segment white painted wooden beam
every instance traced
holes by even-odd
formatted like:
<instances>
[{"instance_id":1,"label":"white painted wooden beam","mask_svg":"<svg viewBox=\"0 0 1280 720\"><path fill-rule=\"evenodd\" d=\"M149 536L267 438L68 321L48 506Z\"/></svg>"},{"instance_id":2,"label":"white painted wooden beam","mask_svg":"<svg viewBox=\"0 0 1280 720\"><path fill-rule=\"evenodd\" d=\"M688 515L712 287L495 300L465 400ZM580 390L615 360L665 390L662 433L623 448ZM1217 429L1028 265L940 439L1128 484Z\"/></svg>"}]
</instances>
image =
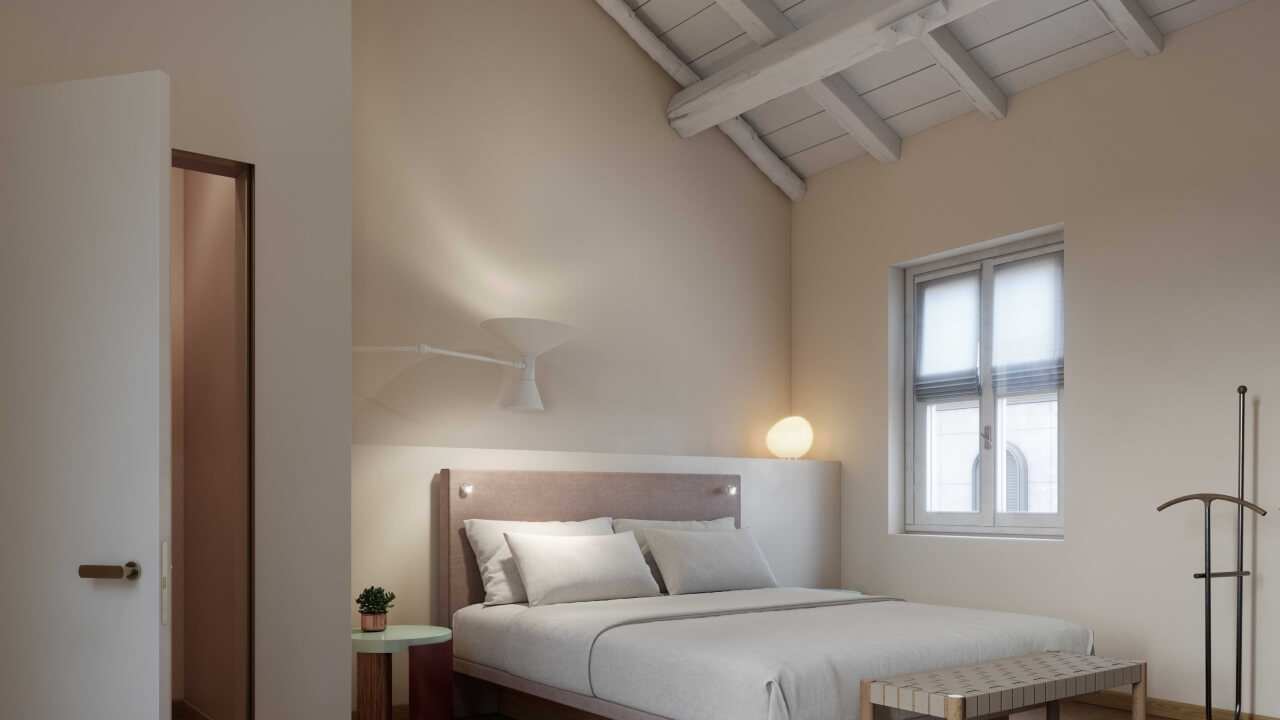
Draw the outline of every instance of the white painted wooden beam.
<instances>
[{"instance_id":1,"label":"white painted wooden beam","mask_svg":"<svg viewBox=\"0 0 1280 720\"><path fill-rule=\"evenodd\" d=\"M899 160L902 140L841 75L832 75L806 87L807 93L820 105L869 153L883 164ZM796 31L794 25L770 0L715 0L729 16L739 24L750 38L760 46L765 46Z\"/></svg>"},{"instance_id":2,"label":"white painted wooden beam","mask_svg":"<svg viewBox=\"0 0 1280 720\"><path fill-rule=\"evenodd\" d=\"M922 35L918 41L935 62L956 84L964 95L989 119L998 120L1006 117L1007 99L1004 93L974 59L947 27L943 26Z\"/></svg>"},{"instance_id":3,"label":"white painted wooden beam","mask_svg":"<svg viewBox=\"0 0 1280 720\"><path fill-rule=\"evenodd\" d=\"M735 114L715 123L747 156L754 164L792 200L797 202L802 199L807 191L807 184L761 140L752 127ZM636 16L623 0L596 0L597 4L660 66L680 85L686 88L700 82L699 76L686 64Z\"/></svg>"},{"instance_id":4,"label":"white painted wooden beam","mask_svg":"<svg viewBox=\"0 0 1280 720\"><path fill-rule=\"evenodd\" d=\"M764 46L795 31L794 24L769 0L716 0L717 4L730 16L757 45Z\"/></svg>"},{"instance_id":5,"label":"white painted wooden beam","mask_svg":"<svg viewBox=\"0 0 1280 720\"><path fill-rule=\"evenodd\" d=\"M842 70L984 7L997 0L860 0L784 37L677 93L668 106L668 119L679 134L686 137L709 128L771 100L835 74Z\"/></svg>"},{"instance_id":6,"label":"white painted wooden beam","mask_svg":"<svg viewBox=\"0 0 1280 720\"><path fill-rule=\"evenodd\" d=\"M1137 57L1141 58L1160 53L1163 47L1163 35L1136 0L1092 0L1092 4L1099 10L1105 20L1115 31Z\"/></svg>"}]
</instances>

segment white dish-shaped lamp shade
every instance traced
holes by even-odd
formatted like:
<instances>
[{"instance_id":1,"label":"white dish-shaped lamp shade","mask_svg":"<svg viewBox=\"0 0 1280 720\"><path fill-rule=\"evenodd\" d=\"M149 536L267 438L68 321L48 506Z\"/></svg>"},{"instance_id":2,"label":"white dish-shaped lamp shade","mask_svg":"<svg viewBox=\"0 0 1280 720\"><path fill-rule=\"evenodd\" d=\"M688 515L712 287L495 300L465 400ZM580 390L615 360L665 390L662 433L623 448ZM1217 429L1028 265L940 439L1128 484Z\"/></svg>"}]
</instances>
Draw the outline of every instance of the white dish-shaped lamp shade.
<instances>
[{"instance_id":1,"label":"white dish-shaped lamp shade","mask_svg":"<svg viewBox=\"0 0 1280 720\"><path fill-rule=\"evenodd\" d=\"M811 425L805 418L798 416L791 416L779 421L768 432L766 438L766 444L769 450L779 458L796 459L802 457L810 450L813 440L813 433Z\"/></svg>"},{"instance_id":2,"label":"white dish-shaped lamp shade","mask_svg":"<svg viewBox=\"0 0 1280 720\"><path fill-rule=\"evenodd\" d=\"M482 322L480 326L493 335L506 341L514 347L523 355L538 356L576 337L579 333L575 328L559 322L530 318L494 318Z\"/></svg>"}]
</instances>

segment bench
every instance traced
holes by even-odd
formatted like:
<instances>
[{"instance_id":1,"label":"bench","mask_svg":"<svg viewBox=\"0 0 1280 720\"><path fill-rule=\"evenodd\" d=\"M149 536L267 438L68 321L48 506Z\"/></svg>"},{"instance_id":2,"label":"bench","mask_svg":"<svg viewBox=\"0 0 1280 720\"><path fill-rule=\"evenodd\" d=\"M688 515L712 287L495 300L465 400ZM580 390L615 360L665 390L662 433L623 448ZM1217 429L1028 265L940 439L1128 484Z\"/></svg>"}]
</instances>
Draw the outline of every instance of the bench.
<instances>
[{"instance_id":1,"label":"bench","mask_svg":"<svg viewBox=\"0 0 1280 720\"><path fill-rule=\"evenodd\" d=\"M883 679L863 679L861 685L862 720L875 720L875 707L890 708L948 720L990 720L1043 705L1047 708L1047 720L1059 720L1059 701L1125 685L1133 686L1132 720L1146 720L1146 663L1048 651L1047 652L901 675Z\"/></svg>"}]
</instances>

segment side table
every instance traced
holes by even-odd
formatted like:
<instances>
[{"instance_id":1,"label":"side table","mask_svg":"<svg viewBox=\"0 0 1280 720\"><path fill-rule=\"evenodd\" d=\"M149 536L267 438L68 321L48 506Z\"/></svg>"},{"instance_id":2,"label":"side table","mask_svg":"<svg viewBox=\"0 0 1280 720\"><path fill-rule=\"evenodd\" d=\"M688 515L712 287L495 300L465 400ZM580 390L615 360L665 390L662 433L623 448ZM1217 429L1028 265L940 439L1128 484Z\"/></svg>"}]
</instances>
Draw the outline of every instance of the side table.
<instances>
[{"instance_id":1,"label":"side table","mask_svg":"<svg viewBox=\"0 0 1280 720\"><path fill-rule=\"evenodd\" d=\"M420 625L389 625L384 632L351 631L352 649L357 655L357 707L359 720L391 720L391 675L392 653L409 652L410 720L450 720L452 713L452 632L448 628Z\"/></svg>"}]
</instances>

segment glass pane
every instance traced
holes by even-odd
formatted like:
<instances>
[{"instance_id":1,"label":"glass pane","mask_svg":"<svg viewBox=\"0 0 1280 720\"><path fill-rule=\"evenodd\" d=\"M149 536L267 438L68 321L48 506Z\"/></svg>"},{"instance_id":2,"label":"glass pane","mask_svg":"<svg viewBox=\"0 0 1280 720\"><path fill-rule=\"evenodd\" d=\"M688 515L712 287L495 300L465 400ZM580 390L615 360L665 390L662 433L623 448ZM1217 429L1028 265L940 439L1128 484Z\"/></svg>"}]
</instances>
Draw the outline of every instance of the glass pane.
<instances>
[{"instance_id":1,"label":"glass pane","mask_svg":"<svg viewBox=\"0 0 1280 720\"><path fill-rule=\"evenodd\" d=\"M1000 456L1000 465L997 469L997 511L1004 513L1054 513L1058 512L1059 427L1059 403L1057 392L999 398L997 404Z\"/></svg>"},{"instance_id":2,"label":"glass pane","mask_svg":"<svg viewBox=\"0 0 1280 720\"><path fill-rule=\"evenodd\" d=\"M980 284L977 271L933 280L920 285L918 298L917 351L916 371L917 379L977 372L978 365Z\"/></svg>"},{"instance_id":3,"label":"glass pane","mask_svg":"<svg viewBox=\"0 0 1280 720\"><path fill-rule=\"evenodd\" d=\"M931 404L927 406L926 436L927 442L927 512L977 513L979 507L978 497L979 413L977 399L957 402Z\"/></svg>"},{"instance_id":4,"label":"glass pane","mask_svg":"<svg viewBox=\"0 0 1280 720\"><path fill-rule=\"evenodd\" d=\"M993 341L992 364L996 371L1006 367L1057 365L1063 356L1062 252L1057 252L1024 260L997 265L993 277Z\"/></svg>"}]
</instances>

